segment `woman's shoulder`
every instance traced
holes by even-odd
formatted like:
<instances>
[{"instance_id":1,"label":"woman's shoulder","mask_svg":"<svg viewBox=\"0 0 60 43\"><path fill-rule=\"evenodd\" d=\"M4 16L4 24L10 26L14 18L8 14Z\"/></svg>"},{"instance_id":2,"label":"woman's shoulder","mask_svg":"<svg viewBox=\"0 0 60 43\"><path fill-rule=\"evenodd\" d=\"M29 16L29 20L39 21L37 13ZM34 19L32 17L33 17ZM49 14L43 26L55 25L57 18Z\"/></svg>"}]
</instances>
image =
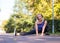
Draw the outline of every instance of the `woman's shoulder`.
<instances>
[{"instance_id":1,"label":"woman's shoulder","mask_svg":"<svg viewBox=\"0 0 60 43\"><path fill-rule=\"evenodd\" d=\"M44 20L44 23L47 23L47 20Z\"/></svg>"}]
</instances>

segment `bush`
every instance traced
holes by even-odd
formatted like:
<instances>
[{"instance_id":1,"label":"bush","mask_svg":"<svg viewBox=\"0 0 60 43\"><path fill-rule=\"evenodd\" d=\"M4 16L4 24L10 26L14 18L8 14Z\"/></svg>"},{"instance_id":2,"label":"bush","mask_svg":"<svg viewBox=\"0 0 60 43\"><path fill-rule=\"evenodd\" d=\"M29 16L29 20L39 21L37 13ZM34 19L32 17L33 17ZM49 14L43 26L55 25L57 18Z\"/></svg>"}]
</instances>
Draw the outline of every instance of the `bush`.
<instances>
[{"instance_id":1,"label":"bush","mask_svg":"<svg viewBox=\"0 0 60 43\"><path fill-rule=\"evenodd\" d=\"M60 20L56 20L55 18L54 23L54 29L55 33L60 32ZM48 20L48 22L50 29L50 34L52 31L52 20Z\"/></svg>"}]
</instances>

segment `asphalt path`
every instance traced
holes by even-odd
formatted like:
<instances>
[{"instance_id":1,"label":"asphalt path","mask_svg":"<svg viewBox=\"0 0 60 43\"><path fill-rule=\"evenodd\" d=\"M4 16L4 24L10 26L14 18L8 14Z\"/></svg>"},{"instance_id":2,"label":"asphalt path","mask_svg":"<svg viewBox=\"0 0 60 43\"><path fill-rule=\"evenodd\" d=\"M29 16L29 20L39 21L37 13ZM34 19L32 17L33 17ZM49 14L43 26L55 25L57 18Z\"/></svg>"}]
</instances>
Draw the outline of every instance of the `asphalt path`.
<instances>
[{"instance_id":1,"label":"asphalt path","mask_svg":"<svg viewBox=\"0 0 60 43\"><path fill-rule=\"evenodd\" d=\"M40 34L37 38L36 35L32 35L20 36L15 36L11 34L3 34L5 35L0 35L0 43L60 43L60 36L40 36Z\"/></svg>"}]
</instances>

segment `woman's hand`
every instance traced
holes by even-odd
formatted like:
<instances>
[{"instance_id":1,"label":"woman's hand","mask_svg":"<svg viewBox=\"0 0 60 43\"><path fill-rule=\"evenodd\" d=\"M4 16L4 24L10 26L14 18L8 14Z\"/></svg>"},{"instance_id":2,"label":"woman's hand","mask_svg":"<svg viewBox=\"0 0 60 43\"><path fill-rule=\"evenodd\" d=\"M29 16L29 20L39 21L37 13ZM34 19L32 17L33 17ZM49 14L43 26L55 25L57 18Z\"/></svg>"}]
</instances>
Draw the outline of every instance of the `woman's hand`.
<instances>
[{"instance_id":1,"label":"woman's hand","mask_svg":"<svg viewBox=\"0 0 60 43\"><path fill-rule=\"evenodd\" d=\"M36 34L36 39L38 39L38 34Z\"/></svg>"},{"instance_id":2,"label":"woman's hand","mask_svg":"<svg viewBox=\"0 0 60 43\"><path fill-rule=\"evenodd\" d=\"M38 36L38 33L35 35Z\"/></svg>"},{"instance_id":3,"label":"woman's hand","mask_svg":"<svg viewBox=\"0 0 60 43\"><path fill-rule=\"evenodd\" d=\"M40 36L44 36L44 32L43 34L42 32Z\"/></svg>"}]
</instances>

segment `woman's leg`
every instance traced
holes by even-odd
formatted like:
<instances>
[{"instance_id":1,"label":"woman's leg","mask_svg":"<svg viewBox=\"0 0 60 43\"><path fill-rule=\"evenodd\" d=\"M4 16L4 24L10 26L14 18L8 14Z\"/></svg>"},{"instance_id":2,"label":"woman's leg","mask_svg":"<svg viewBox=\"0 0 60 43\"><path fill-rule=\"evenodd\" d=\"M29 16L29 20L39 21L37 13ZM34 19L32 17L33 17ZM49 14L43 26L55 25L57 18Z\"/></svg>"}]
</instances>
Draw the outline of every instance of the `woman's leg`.
<instances>
[{"instance_id":1,"label":"woman's leg","mask_svg":"<svg viewBox=\"0 0 60 43\"><path fill-rule=\"evenodd\" d=\"M36 32L34 28L33 30L32 30L29 32L22 33L19 35L29 35L37 33Z\"/></svg>"}]
</instances>

